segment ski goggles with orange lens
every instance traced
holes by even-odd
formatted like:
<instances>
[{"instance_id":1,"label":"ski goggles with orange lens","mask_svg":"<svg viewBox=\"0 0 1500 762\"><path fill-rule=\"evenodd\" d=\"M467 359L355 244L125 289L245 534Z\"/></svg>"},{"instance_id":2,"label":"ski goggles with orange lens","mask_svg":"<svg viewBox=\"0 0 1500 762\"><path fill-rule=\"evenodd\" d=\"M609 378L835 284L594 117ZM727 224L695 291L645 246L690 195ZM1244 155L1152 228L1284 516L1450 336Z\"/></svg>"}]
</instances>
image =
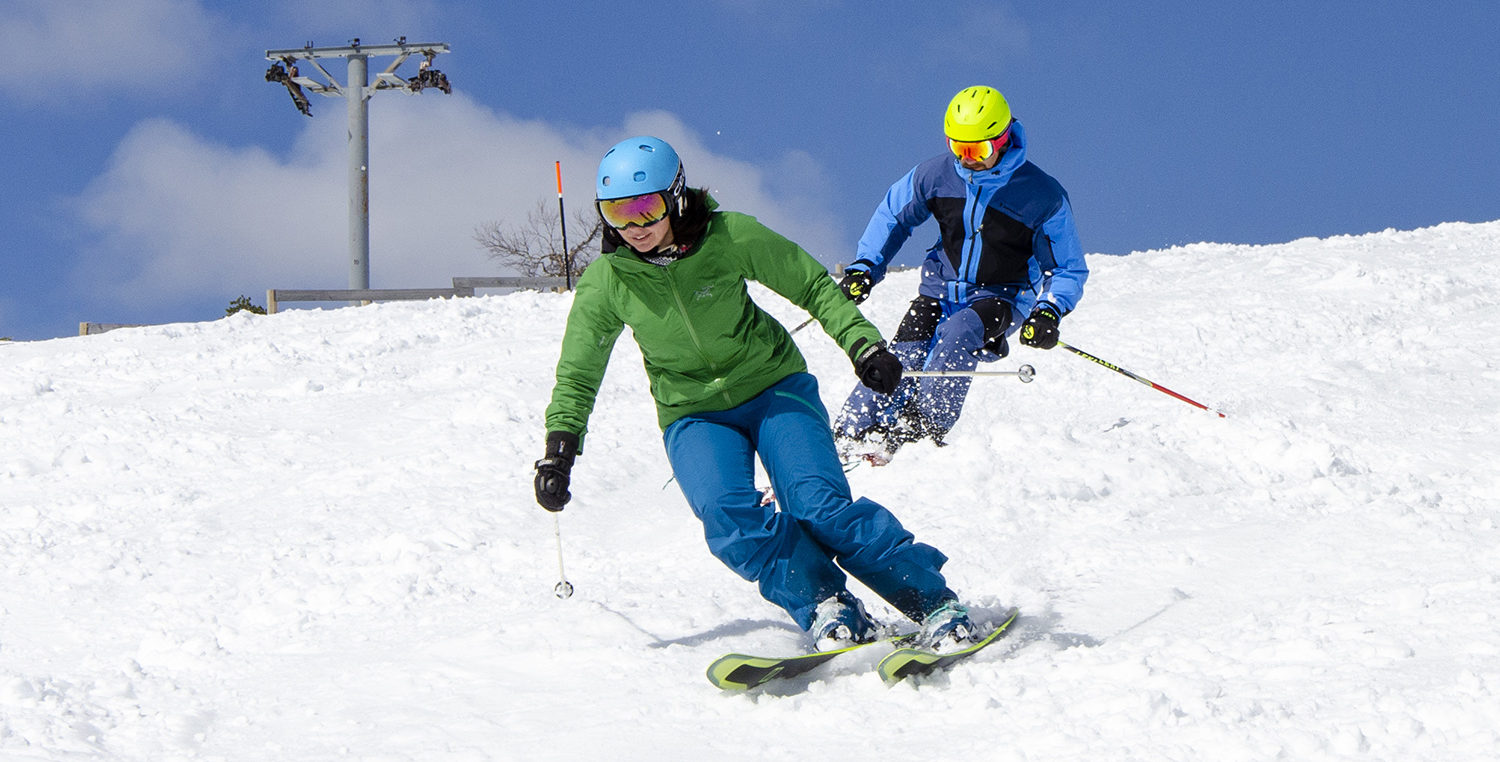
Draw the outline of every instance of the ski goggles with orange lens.
<instances>
[{"instance_id":1,"label":"ski goggles with orange lens","mask_svg":"<svg viewBox=\"0 0 1500 762\"><path fill-rule=\"evenodd\" d=\"M668 215L669 207L665 196L660 192L618 199L597 200L596 204L600 215L606 224L616 229L623 229L631 225L644 227L652 225L662 220Z\"/></svg>"},{"instance_id":2,"label":"ski goggles with orange lens","mask_svg":"<svg viewBox=\"0 0 1500 762\"><path fill-rule=\"evenodd\" d=\"M985 162L1008 146L1010 137L1008 129L1000 135L991 139L980 141L958 141L948 138L949 148L958 159L975 162Z\"/></svg>"}]
</instances>

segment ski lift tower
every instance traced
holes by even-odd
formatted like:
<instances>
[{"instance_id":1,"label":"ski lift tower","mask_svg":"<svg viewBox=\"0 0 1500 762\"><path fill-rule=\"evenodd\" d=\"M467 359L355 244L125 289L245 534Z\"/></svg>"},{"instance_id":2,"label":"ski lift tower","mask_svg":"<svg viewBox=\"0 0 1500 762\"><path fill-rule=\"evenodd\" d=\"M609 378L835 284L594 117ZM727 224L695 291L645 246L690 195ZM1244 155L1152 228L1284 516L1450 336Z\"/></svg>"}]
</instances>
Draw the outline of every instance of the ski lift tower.
<instances>
[{"instance_id":1,"label":"ski lift tower","mask_svg":"<svg viewBox=\"0 0 1500 762\"><path fill-rule=\"evenodd\" d=\"M355 289L369 289L369 266L368 101L377 91L391 89L413 94L432 86L450 95L451 88L445 75L431 66L436 54L450 52L446 43L407 43L404 36L389 45L363 46L358 38L352 39L348 47L314 48L311 43L300 49L266 50L266 58L274 62L266 74L266 81L284 85L298 110L310 117L311 109L304 91L346 99L348 116L349 287ZM347 84L342 85L318 60L332 58L347 58ZM374 86L369 85L368 59L373 56L395 56L394 62L376 76ZM412 55L424 56L417 75L409 79L400 78L395 72ZM297 61L307 61L325 80L320 82L300 72Z\"/></svg>"}]
</instances>

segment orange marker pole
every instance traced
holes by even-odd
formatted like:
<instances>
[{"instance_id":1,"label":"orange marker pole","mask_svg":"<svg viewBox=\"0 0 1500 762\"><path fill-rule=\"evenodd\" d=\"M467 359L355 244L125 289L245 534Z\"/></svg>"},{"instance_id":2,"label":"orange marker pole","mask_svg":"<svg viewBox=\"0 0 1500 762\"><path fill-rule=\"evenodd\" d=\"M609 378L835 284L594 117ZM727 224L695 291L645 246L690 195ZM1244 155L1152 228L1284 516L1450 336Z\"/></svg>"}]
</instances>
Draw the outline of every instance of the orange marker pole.
<instances>
[{"instance_id":1,"label":"orange marker pole","mask_svg":"<svg viewBox=\"0 0 1500 762\"><path fill-rule=\"evenodd\" d=\"M568 290L572 290L572 257L567 245L566 232L566 220L564 209L563 193L560 161L555 162L560 225L565 269L565 283Z\"/></svg>"}]
</instances>

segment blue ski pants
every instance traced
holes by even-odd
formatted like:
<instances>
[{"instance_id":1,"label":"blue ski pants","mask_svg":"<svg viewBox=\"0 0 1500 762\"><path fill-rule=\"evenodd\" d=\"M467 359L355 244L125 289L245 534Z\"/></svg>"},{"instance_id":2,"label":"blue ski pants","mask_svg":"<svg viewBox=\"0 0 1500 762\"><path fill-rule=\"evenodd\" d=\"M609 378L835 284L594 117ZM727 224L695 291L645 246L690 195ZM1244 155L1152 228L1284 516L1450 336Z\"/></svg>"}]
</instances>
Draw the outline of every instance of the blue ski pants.
<instances>
[{"instance_id":1,"label":"blue ski pants","mask_svg":"<svg viewBox=\"0 0 1500 762\"><path fill-rule=\"evenodd\" d=\"M670 424L663 435L667 454L684 496L703 526L710 552L742 577L757 583L763 597L786 610L802 629L810 628L818 602L846 589L846 571L916 622L953 595L940 571L947 558L938 549L917 542L888 509L866 498L854 500L833 443L828 415L819 397L816 379L806 372L790 375L748 402L729 410L689 415ZM776 504L763 505L755 484L754 457L759 454L776 496Z\"/></svg>"},{"instance_id":2,"label":"blue ski pants","mask_svg":"<svg viewBox=\"0 0 1500 762\"><path fill-rule=\"evenodd\" d=\"M965 289L964 301L953 301L953 279L957 277L945 257L935 251L923 264L921 288L889 347L907 370L948 371L973 371L980 361L993 362L1002 356L984 349L988 339L1012 333L1020 326L1013 316L1030 309L1031 299L1010 287ZM926 433L942 436L957 423L971 384L970 377L905 377L891 395L882 395L857 384L847 399L833 428L841 436L858 437L870 431L884 431L896 428L903 413L919 417Z\"/></svg>"}]
</instances>

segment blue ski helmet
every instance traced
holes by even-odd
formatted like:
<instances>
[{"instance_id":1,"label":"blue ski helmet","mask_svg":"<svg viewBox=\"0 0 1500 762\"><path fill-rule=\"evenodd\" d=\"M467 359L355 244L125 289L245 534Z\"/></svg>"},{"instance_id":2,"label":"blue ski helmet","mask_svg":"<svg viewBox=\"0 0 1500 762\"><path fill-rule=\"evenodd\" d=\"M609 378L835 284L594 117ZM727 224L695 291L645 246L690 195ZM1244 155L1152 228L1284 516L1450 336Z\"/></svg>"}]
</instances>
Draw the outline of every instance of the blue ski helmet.
<instances>
[{"instance_id":1,"label":"blue ski helmet","mask_svg":"<svg viewBox=\"0 0 1500 762\"><path fill-rule=\"evenodd\" d=\"M596 185L596 198L600 200L618 199L664 191L675 202L681 194L685 183L681 162L677 152L663 140L648 135L628 139L617 144L608 151L599 164Z\"/></svg>"}]
</instances>

